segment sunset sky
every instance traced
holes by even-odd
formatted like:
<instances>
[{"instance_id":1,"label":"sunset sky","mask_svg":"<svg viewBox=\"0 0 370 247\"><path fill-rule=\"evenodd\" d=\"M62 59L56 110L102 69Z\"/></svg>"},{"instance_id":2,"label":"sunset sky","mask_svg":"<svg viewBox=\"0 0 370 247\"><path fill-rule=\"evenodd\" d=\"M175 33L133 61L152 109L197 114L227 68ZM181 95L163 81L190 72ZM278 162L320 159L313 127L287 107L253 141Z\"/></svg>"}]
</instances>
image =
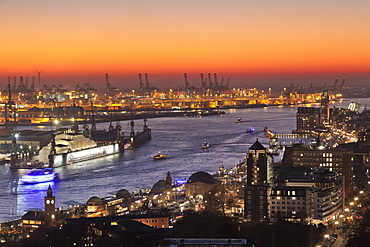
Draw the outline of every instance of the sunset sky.
<instances>
[{"instance_id":1,"label":"sunset sky","mask_svg":"<svg viewBox=\"0 0 370 247\"><path fill-rule=\"evenodd\" d=\"M161 88L168 87L170 82L174 86L183 84L183 73L187 73L190 84L200 87L200 73L217 73L219 78L229 78L232 86L288 85L296 83L321 85L325 81L334 82L335 78L347 78L347 84L370 84L370 0L327 0L323 1L263 0L188 0L184 1L174 0L107 0L103 1L71 0L58 1L50 0L0 0L0 86L4 88L9 77L28 77L37 76L37 72L41 71L42 84L74 84L78 82L90 82L94 87L104 86L104 74L109 73L111 83L118 88L138 88L138 73L148 73L151 84Z\"/></svg>"}]
</instances>

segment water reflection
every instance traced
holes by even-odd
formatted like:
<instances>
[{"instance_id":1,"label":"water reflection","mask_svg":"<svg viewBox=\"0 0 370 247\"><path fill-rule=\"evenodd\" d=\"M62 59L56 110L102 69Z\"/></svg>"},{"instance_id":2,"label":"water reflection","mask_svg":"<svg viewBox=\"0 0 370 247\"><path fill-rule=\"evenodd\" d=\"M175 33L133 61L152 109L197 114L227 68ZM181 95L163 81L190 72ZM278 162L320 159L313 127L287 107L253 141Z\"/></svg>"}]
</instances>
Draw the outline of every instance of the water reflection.
<instances>
[{"instance_id":1,"label":"water reflection","mask_svg":"<svg viewBox=\"0 0 370 247\"><path fill-rule=\"evenodd\" d=\"M44 204L44 198L46 195L47 190L50 186L54 192L57 190L57 181L48 182L33 184L23 184L19 181L18 181L16 190L17 194L16 214L21 216L25 214L28 210L44 210L43 206Z\"/></svg>"}]
</instances>

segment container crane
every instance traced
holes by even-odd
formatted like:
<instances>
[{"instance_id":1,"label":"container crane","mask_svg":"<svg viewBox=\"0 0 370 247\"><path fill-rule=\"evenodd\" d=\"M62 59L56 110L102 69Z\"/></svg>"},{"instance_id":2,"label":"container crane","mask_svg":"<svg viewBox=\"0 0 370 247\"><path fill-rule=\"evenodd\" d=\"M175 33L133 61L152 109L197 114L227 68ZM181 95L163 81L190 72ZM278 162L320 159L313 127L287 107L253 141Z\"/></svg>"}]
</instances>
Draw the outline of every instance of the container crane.
<instances>
[{"instance_id":1,"label":"container crane","mask_svg":"<svg viewBox=\"0 0 370 247\"><path fill-rule=\"evenodd\" d=\"M346 79L344 78L341 84L340 84L338 88L339 90L340 93L344 85Z\"/></svg>"},{"instance_id":2,"label":"container crane","mask_svg":"<svg viewBox=\"0 0 370 247\"><path fill-rule=\"evenodd\" d=\"M139 89L143 89L144 87L144 85L142 81L142 75L140 72L138 76L139 76Z\"/></svg>"},{"instance_id":3,"label":"container crane","mask_svg":"<svg viewBox=\"0 0 370 247\"><path fill-rule=\"evenodd\" d=\"M219 84L217 79L217 75L218 74L214 73L215 87L217 90L219 88Z\"/></svg>"},{"instance_id":4,"label":"container crane","mask_svg":"<svg viewBox=\"0 0 370 247\"><path fill-rule=\"evenodd\" d=\"M184 87L186 91L189 87L189 85L187 75L188 74L184 73L184 84L185 82Z\"/></svg>"},{"instance_id":5,"label":"container crane","mask_svg":"<svg viewBox=\"0 0 370 247\"><path fill-rule=\"evenodd\" d=\"M148 90L150 88L150 84L148 79L148 75L149 74L145 73L145 81L146 85L145 86Z\"/></svg>"},{"instance_id":6,"label":"container crane","mask_svg":"<svg viewBox=\"0 0 370 247\"><path fill-rule=\"evenodd\" d=\"M206 89L206 83L204 79L203 73L200 74L201 78L201 89L204 90Z\"/></svg>"},{"instance_id":7,"label":"container crane","mask_svg":"<svg viewBox=\"0 0 370 247\"><path fill-rule=\"evenodd\" d=\"M109 80L109 78L108 73L105 74L106 84L106 91L107 95L110 95L111 87Z\"/></svg>"},{"instance_id":8,"label":"container crane","mask_svg":"<svg viewBox=\"0 0 370 247\"><path fill-rule=\"evenodd\" d=\"M213 84L211 78L211 73L208 73L208 74L209 88L213 88Z\"/></svg>"}]
</instances>

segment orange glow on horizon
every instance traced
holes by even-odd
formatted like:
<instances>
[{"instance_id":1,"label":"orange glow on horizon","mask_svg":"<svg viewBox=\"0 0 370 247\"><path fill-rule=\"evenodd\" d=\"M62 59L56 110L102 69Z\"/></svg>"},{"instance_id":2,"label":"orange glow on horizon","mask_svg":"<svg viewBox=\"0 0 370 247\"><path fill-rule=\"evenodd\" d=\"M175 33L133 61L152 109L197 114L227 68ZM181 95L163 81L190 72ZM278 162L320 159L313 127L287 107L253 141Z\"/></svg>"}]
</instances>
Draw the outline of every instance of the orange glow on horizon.
<instances>
[{"instance_id":1,"label":"orange glow on horizon","mask_svg":"<svg viewBox=\"0 0 370 247\"><path fill-rule=\"evenodd\" d=\"M90 2L88 7L81 2L47 2L36 4L21 0L23 4L21 9L12 1L6 1L1 5L5 10L0 17L3 35L0 41L0 75L4 77L34 74L40 69L44 77L86 77L100 76L105 73L134 75L140 72L145 73L168 74L196 73L214 71L218 73L248 75L326 74L331 73L350 74L370 73L370 35L368 31L370 4L365 1L355 0L350 3L329 0L319 4L308 2L294 2L284 0L267 4L261 2L217 1L212 4L205 0L193 1L184 3L165 0L161 3L149 1L134 3L124 1ZM39 14L31 17L29 12Z\"/></svg>"}]
</instances>

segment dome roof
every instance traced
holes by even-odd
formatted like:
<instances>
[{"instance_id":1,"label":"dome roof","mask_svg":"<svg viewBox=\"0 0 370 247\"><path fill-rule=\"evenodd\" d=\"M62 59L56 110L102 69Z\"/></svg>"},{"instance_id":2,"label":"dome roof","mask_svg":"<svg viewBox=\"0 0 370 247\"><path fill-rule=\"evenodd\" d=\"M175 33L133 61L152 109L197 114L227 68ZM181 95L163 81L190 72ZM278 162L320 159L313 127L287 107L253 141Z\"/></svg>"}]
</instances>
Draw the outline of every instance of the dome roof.
<instances>
[{"instance_id":1,"label":"dome roof","mask_svg":"<svg viewBox=\"0 0 370 247\"><path fill-rule=\"evenodd\" d=\"M116 194L116 197L119 198L127 198L131 197L131 195L129 191L125 189L123 189L119 190Z\"/></svg>"},{"instance_id":2,"label":"dome roof","mask_svg":"<svg viewBox=\"0 0 370 247\"><path fill-rule=\"evenodd\" d=\"M187 183L202 182L208 184L213 184L219 181L217 180L208 173L207 172L199 171L201 172L197 172L191 175L187 181Z\"/></svg>"},{"instance_id":3,"label":"dome roof","mask_svg":"<svg viewBox=\"0 0 370 247\"><path fill-rule=\"evenodd\" d=\"M159 180L158 182L153 185L152 190L165 190L166 188L167 182L164 180Z\"/></svg>"},{"instance_id":4,"label":"dome roof","mask_svg":"<svg viewBox=\"0 0 370 247\"><path fill-rule=\"evenodd\" d=\"M96 196L91 197L88 201L89 202L102 202L102 199Z\"/></svg>"}]
</instances>

